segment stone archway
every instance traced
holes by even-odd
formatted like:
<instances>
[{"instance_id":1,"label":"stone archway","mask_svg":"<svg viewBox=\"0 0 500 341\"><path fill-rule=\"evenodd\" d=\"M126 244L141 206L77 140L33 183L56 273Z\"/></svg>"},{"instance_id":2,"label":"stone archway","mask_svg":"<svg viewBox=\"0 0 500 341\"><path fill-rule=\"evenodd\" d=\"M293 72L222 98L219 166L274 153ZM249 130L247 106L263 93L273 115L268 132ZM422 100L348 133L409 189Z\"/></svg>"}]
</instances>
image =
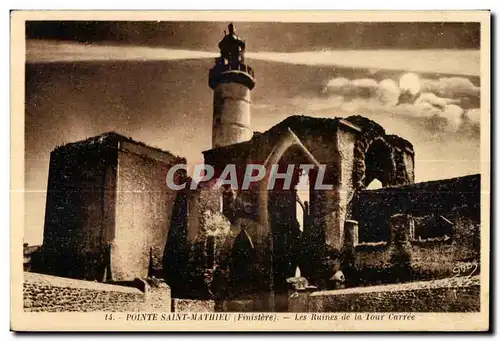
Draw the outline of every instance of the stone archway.
<instances>
[{"instance_id":1,"label":"stone archway","mask_svg":"<svg viewBox=\"0 0 500 341\"><path fill-rule=\"evenodd\" d=\"M319 168L320 164L304 145L291 129L288 129L285 133L275 145L265 162L264 165L266 172L265 178L259 182L258 197L258 220L260 227L258 234L259 239L265 237L270 231L268 205L269 196L267 188L269 183L269 176L272 166L278 163L285 152L292 146L298 146L303 153L307 160L317 168Z\"/></svg>"},{"instance_id":2,"label":"stone archway","mask_svg":"<svg viewBox=\"0 0 500 341\"><path fill-rule=\"evenodd\" d=\"M257 213L258 227L256 233L256 245L258 245L257 253L260 255L260 261L264 263L268 276L268 284L270 296L269 304L273 311L275 306L274 291L274 284L273 253L274 248L273 243L272 229L269 212L269 195L268 186L270 179L270 174L272 166L278 164L287 150L294 146L298 148L303 154L307 161L314 165L314 170L319 169L320 164L304 145L291 129L288 129L274 146L271 152L264 163L264 167L266 171L265 176L259 183L257 191L257 204L258 208Z\"/></svg>"},{"instance_id":3,"label":"stone archway","mask_svg":"<svg viewBox=\"0 0 500 341\"><path fill-rule=\"evenodd\" d=\"M352 178L352 186L355 191L365 189L373 179L378 179L383 185L383 187L388 186L410 184L414 182L414 153L412 144L408 141L396 135L387 135L383 127L373 121L361 116L351 116L345 119L361 129L361 135L357 139L354 146L354 164Z\"/></svg>"}]
</instances>

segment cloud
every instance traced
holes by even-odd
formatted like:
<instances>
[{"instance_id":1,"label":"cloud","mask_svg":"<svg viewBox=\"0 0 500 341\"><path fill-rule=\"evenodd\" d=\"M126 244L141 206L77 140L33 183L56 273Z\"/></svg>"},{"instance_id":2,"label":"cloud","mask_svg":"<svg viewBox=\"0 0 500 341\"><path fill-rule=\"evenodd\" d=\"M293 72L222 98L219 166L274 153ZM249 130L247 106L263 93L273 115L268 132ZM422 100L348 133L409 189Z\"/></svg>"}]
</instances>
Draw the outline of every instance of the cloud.
<instances>
[{"instance_id":1,"label":"cloud","mask_svg":"<svg viewBox=\"0 0 500 341\"><path fill-rule=\"evenodd\" d=\"M431 79L421 79L421 92L431 92L439 96L444 97L455 97L474 96L479 97L480 93L480 87L473 84L470 79L463 77L445 77L447 78Z\"/></svg>"},{"instance_id":2,"label":"cloud","mask_svg":"<svg viewBox=\"0 0 500 341\"><path fill-rule=\"evenodd\" d=\"M458 101L453 99L439 97L432 93L423 93L416 99L414 103L407 103L395 107L393 112L398 115L411 117L415 117L421 119L425 126L434 132L444 131L451 132L457 132L464 122L464 109L457 104Z\"/></svg>"},{"instance_id":3,"label":"cloud","mask_svg":"<svg viewBox=\"0 0 500 341\"><path fill-rule=\"evenodd\" d=\"M396 82L391 79L383 79L379 84L379 90L378 95L381 102L390 105L397 105L401 91Z\"/></svg>"},{"instance_id":4,"label":"cloud","mask_svg":"<svg viewBox=\"0 0 500 341\"><path fill-rule=\"evenodd\" d=\"M330 96L335 95L343 96L344 100L349 101L356 99L366 99L378 101L383 105L395 105L397 102L400 94L400 90L397 84L392 79L385 79L380 82L370 78L357 79L351 80L339 77L329 81L322 92L325 94Z\"/></svg>"},{"instance_id":5,"label":"cloud","mask_svg":"<svg viewBox=\"0 0 500 341\"><path fill-rule=\"evenodd\" d=\"M335 109L347 114L358 113L376 112L421 120L422 124L432 133L445 132L458 132L462 126L478 125L480 113L478 108L463 107L463 96L479 96L479 88L466 78L457 77L445 78L434 80L426 79L423 83L422 88L423 92L415 95L405 97L406 91L400 88L397 82L388 78L379 82L372 78L347 79L341 76L330 80L323 89L321 99L296 99L291 103L302 110L311 111L325 111L329 109ZM401 102L402 97L407 99Z\"/></svg>"},{"instance_id":6,"label":"cloud","mask_svg":"<svg viewBox=\"0 0 500 341\"><path fill-rule=\"evenodd\" d=\"M323 92L330 94L336 94L341 95L347 97L355 97L368 98L374 95L378 87L378 84L375 80L366 78L362 79L349 80L346 78L334 78L327 83L326 87Z\"/></svg>"},{"instance_id":7,"label":"cloud","mask_svg":"<svg viewBox=\"0 0 500 341\"><path fill-rule=\"evenodd\" d=\"M445 110L446 107L451 104L456 104L460 102L459 101L451 98L439 97L432 93L421 93L416 99L413 104L418 107L424 109L422 110L428 109L429 113L433 113ZM423 112L424 116L427 112Z\"/></svg>"},{"instance_id":8,"label":"cloud","mask_svg":"<svg viewBox=\"0 0 500 341\"><path fill-rule=\"evenodd\" d=\"M448 129L449 131L456 132L460 127L463 122L462 116L465 111L459 106L454 104L450 104L445 106L443 110L437 113L438 116L443 118L447 120L448 124L444 129Z\"/></svg>"},{"instance_id":9,"label":"cloud","mask_svg":"<svg viewBox=\"0 0 500 341\"><path fill-rule=\"evenodd\" d=\"M473 108L475 109L470 109L465 111L464 113L464 117L471 125L479 127L480 123L481 112L479 108Z\"/></svg>"},{"instance_id":10,"label":"cloud","mask_svg":"<svg viewBox=\"0 0 500 341\"><path fill-rule=\"evenodd\" d=\"M323 51L314 51L290 53L262 52L250 52L246 53L246 58L303 65L322 66L329 66L350 67L360 69L391 70L402 70L423 73L432 73L449 74L469 76L480 76L480 57L479 50L404 50L327 50Z\"/></svg>"},{"instance_id":11,"label":"cloud","mask_svg":"<svg viewBox=\"0 0 500 341\"><path fill-rule=\"evenodd\" d=\"M26 40L26 62L31 63L77 62L86 61L142 61L165 60L200 59L218 57L217 53L198 51L170 49L166 48L135 46L127 46L96 44L83 44L72 42L63 42L39 40Z\"/></svg>"},{"instance_id":12,"label":"cloud","mask_svg":"<svg viewBox=\"0 0 500 341\"><path fill-rule=\"evenodd\" d=\"M422 92L430 92L438 96L457 99L457 100L464 109L477 108L480 104L480 87L473 84L470 79L463 77L444 77L446 78L432 79L422 79L421 82Z\"/></svg>"},{"instance_id":13,"label":"cloud","mask_svg":"<svg viewBox=\"0 0 500 341\"><path fill-rule=\"evenodd\" d=\"M422 50L409 51L393 50L342 50L330 51L315 51L287 53L248 51L245 56L249 59L279 62L298 65L325 66L343 67L373 70L401 70L417 72L449 74L469 76L480 76L479 50L450 51ZM32 63L94 61L131 60L161 60L184 59L213 58L219 55L217 51L186 50L144 46L138 46L100 43L84 44L67 41L59 41L39 39L26 39L26 51L27 61Z\"/></svg>"}]
</instances>

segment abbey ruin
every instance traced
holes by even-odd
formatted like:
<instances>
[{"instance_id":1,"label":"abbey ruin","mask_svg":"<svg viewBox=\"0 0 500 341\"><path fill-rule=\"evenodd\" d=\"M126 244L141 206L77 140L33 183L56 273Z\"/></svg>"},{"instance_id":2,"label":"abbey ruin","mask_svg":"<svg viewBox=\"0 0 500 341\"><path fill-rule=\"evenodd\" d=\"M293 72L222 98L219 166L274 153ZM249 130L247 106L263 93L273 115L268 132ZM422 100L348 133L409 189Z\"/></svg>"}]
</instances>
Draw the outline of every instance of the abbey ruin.
<instances>
[{"instance_id":1,"label":"abbey ruin","mask_svg":"<svg viewBox=\"0 0 500 341\"><path fill-rule=\"evenodd\" d=\"M480 175L415 184L414 146L402 137L387 134L382 126L360 115L341 118L320 118L304 116L291 116L263 133L251 129L251 91L257 83L254 71L244 58L245 44L231 27L219 46L221 54L210 71L208 82L214 93L213 107L212 148L203 152L205 164L213 166L216 180L228 164L234 164L239 175L248 164L259 164L269 169L276 164L281 173L286 173L289 165L311 164L307 183L313 184L320 164L326 165L325 182L332 185L331 189L319 190L309 186L302 198L297 187L304 174L294 170L289 190L280 178L271 191L267 189L269 177L265 177L245 190L233 188L229 185L217 186L214 180L201 183L196 190L184 189L176 191L166 187L165 177L169 169L185 159L112 132L55 148L51 153L43 245L31 262L31 271L55 276L109 283L122 283L149 278L163 279L172 290L172 297L220 302L246 302L245 309L251 311L290 311L290 278L305 278L311 291L317 291L448 278L453 275L457 264L480 263ZM177 180L189 183L192 179L186 171L178 171ZM381 182L382 189L366 189L375 179ZM225 305L225 310L239 309ZM334 278L338 271L343 277Z\"/></svg>"}]
</instances>

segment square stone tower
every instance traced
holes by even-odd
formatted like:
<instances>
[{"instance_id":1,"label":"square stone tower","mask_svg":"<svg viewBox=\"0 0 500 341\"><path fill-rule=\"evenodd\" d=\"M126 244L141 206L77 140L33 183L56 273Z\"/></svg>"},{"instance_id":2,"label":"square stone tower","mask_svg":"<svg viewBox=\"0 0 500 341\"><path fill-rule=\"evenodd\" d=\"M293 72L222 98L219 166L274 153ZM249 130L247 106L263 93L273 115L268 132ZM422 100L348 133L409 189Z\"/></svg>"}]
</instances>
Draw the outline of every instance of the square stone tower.
<instances>
[{"instance_id":1,"label":"square stone tower","mask_svg":"<svg viewBox=\"0 0 500 341\"><path fill-rule=\"evenodd\" d=\"M172 220L177 193L166 185L165 178L169 169L174 165L186 161L167 152L143 144L115 133L107 133L83 141L72 143L56 148L51 154L45 220L43 249L44 263L44 272L60 276L102 281L125 281L148 276L151 272L162 269L164 250Z\"/></svg>"}]
</instances>

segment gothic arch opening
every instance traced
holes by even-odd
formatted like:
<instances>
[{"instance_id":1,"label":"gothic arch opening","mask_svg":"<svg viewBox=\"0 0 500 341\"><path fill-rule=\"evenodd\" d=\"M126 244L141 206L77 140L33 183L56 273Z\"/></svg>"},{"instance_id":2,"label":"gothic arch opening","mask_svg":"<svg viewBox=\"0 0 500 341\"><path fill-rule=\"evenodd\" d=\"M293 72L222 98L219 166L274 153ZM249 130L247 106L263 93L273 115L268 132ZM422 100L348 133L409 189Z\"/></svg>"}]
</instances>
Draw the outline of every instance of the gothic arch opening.
<instances>
[{"instance_id":1,"label":"gothic arch opening","mask_svg":"<svg viewBox=\"0 0 500 341\"><path fill-rule=\"evenodd\" d=\"M304 156L307 161L315 166L315 170L319 167L319 163L309 151L303 145L295 134L288 128L288 131L282 135L281 139L276 144L265 162L264 166L266 170L266 177L259 183L258 194L258 201L259 205L258 218L262 231L260 231L260 235L264 237L270 233L270 224L268 207L269 199L269 194L267 189L270 178L269 177L272 165L278 164L282 158L283 154L292 146L297 146Z\"/></svg>"},{"instance_id":2,"label":"gothic arch opening","mask_svg":"<svg viewBox=\"0 0 500 341\"><path fill-rule=\"evenodd\" d=\"M381 184L381 188L390 185L395 175L395 164L391 147L383 138L376 138L369 146L365 154L365 175L363 183L366 189L376 178Z\"/></svg>"},{"instance_id":3,"label":"gothic arch opening","mask_svg":"<svg viewBox=\"0 0 500 341\"><path fill-rule=\"evenodd\" d=\"M314 176L317 172L319 163L293 132L289 129L276 144L265 162L266 176L259 184L258 198L259 204L259 220L262 231L262 236L267 236L272 252L272 269L269 273L275 295L275 309L279 311L287 309L288 300L281 300L287 297L288 284L287 286L286 279L295 275L300 256L301 229L297 217L297 210L303 208L297 205L297 186L300 176L299 164L314 164L313 168L309 172ZM273 165L279 165L279 173L286 172L288 164L296 165L293 175L290 189L282 189L279 182L272 190L268 190L269 176Z\"/></svg>"},{"instance_id":4,"label":"gothic arch opening","mask_svg":"<svg viewBox=\"0 0 500 341\"><path fill-rule=\"evenodd\" d=\"M279 163L279 173L286 173L288 165L295 165L289 187L284 186L284 181L276 181L276 185L269 191L269 198L268 207L270 228L272 233L273 245L273 257L274 289L277 296L288 292L288 286L286 279L294 276L298 265L297 252L299 252L299 244L302 232L303 220L304 213L303 208L304 203L299 197L299 191L301 196L303 196L303 191L297 187L301 177L301 171L298 165L303 163L303 156L296 146L291 146L283 155ZM276 309L287 309L284 304L288 302L279 302L276 297ZM309 202L309 197L304 200Z\"/></svg>"}]
</instances>

